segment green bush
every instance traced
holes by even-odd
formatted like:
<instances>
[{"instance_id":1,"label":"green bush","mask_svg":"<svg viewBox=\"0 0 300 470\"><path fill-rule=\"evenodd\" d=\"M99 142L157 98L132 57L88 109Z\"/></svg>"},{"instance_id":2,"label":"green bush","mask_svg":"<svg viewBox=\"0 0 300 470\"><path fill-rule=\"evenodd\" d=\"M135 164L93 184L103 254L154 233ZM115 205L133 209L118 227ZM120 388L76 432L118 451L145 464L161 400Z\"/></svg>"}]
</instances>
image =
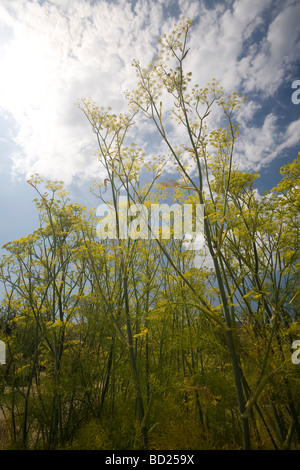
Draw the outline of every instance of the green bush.
<instances>
[{"instance_id":1,"label":"green bush","mask_svg":"<svg viewBox=\"0 0 300 470\"><path fill-rule=\"evenodd\" d=\"M76 432L75 437L72 443L68 448L68 450L108 450L112 449L112 444L108 436L106 430L102 426L96 419L92 419L85 424Z\"/></svg>"}]
</instances>

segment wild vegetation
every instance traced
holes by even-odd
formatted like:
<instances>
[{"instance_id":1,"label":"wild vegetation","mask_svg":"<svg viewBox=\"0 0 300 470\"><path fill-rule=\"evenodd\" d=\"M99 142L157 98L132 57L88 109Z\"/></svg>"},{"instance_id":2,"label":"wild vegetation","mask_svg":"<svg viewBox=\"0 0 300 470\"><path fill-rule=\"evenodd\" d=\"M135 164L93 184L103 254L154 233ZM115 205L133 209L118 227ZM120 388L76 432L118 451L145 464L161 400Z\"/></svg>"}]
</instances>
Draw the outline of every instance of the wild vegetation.
<instances>
[{"instance_id":1,"label":"wild vegetation","mask_svg":"<svg viewBox=\"0 0 300 470\"><path fill-rule=\"evenodd\" d=\"M28 181L36 193L35 205L39 214L39 227L28 236L6 244L0 267L3 295L0 319L0 338L6 345L6 364L0 365L0 449L300 449L300 366L292 362L292 342L300 338L299 303L299 267L300 155L281 169L282 179L276 187L262 196L253 187L259 174L241 172L233 158L238 131L235 115L243 100L237 93L228 96L215 80L203 88L193 83L191 73L184 70L191 21L182 19L170 34L162 36L160 55L146 68L135 62L138 79L137 89L127 93L128 113L120 115L98 106L90 99L81 100L79 105L90 123L98 146L98 158L108 174L104 182L96 182L93 190L107 207L114 209L115 219L109 229L115 229L115 238L99 238L97 212L69 201L63 182L43 181L37 174ZM170 240L162 238L162 229L147 239L124 237L118 211L121 191L125 191L127 205L159 203L172 199L172 203L202 204L204 208L203 228L206 256L199 256L199 251L187 250L184 240L175 238L172 223ZM167 152L161 157L149 160L142 149L129 142L134 119L140 119L157 132ZM176 168L178 178L167 182L162 175L166 162ZM141 186L141 173L147 167L151 179ZM131 212L130 221L142 224L137 214ZM175 120L176 130L169 123Z\"/></svg>"}]
</instances>

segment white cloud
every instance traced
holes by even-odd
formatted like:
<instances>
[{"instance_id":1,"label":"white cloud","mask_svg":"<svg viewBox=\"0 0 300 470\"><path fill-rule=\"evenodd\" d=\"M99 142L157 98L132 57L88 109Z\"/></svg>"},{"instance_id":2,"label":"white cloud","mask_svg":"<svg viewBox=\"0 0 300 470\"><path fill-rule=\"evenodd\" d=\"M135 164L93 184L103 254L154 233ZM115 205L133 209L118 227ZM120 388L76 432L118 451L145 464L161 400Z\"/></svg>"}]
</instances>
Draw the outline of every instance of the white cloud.
<instances>
[{"instance_id":1,"label":"white cloud","mask_svg":"<svg viewBox=\"0 0 300 470\"><path fill-rule=\"evenodd\" d=\"M251 62L251 54L255 54L255 48L247 44L247 41L256 30L262 22L261 14L270 4L270 0L265 1L255 0L240 0L232 2L233 6L232 10L224 3L217 3L215 9L206 9L203 3L202 4L198 22L196 23L193 38L191 42L193 50L193 59L192 68L198 71L199 79L204 83L209 81L214 77L221 82L225 89L230 92L240 87L241 83L247 76Z\"/></svg>"},{"instance_id":2,"label":"white cloud","mask_svg":"<svg viewBox=\"0 0 300 470\"><path fill-rule=\"evenodd\" d=\"M299 54L299 45L297 41L299 38L300 28L299 30L300 7L300 3L295 3L295 4L287 6L287 8L281 11L270 26L268 33L267 39L270 45L270 51L273 60L279 63L284 62L288 62L295 59L296 53L297 51Z\"/></svg>"},{"instance_id":3,"label":"white cloud","mask_svg":"<svg viewBox=\"0 0 300 470\"><path fill-rule=\"evenodd\" d=\"M288 126L285 133L284 138L282 142L279 146L278 149L278 153L283 150L289 148L290 148L296 145L300 146L300 119L297 120L292 122L288 125Z\"/></svg>"},{"instance_id":4,"label":"white cloud","mask_svg":"<svg viewBox=\"0 0 300 470\"><path fill-rule=\"evenodd\" d=\"M266 96L272 96L284 79L300 56L299 40L300 36L299 20L300 14L300 3L289 5L278 14L270 25L266 36L262 41L260 45L260 50L252 58L249 68L249 72L247 82L245 87L247 91L263 91Z\"/></svg>"},{"instance_id":5,"label":"white cloud","mask_svg":"<svg viewBox=\"0 0 300 470\"><path fill-rule=\"evenodd\" d=\"M48 177L58 177L68 183L76 176L84 177L93 175L99 168L95 159L91 158L94 150L93 138L84 117L74 104L81 97L91 96L98 104L106 106L111 105L121 111L125 104L123 93L127 87L132 87L135 79L135 73L131 65L133 58L141 56L149 62L152 57L154 44L159 36L159 26L161 22L162 5L151 2L141 2L136 7L137 15L132 11L129 3L112 4L105 2L97 2L94 6L86 2L47 2L43 5L19 1L13 2L4 1L1 5L0 12L4 26L12 29L13 36L2 49L0 87L1 105L2 109L9 112L15 120L18 128L15 140L20 149L12 154L14 174L29 174L37 172Z\"/></svg>"},{"instance_id":6,"label":"white cloud","mask_svg":"<svg viewBox=\"0 0 300 470\"><path fill-rule=\"evenodd\" d=\"M277 118L271 113L266 116L261 127L255 126L248 127L247 124L242 130L240 139L237 141L235 159L239 163L240 170L245 171L251 169L258 171L263 166L267 165L277 154L277 146L281 136L278 135L277 130Z\"/></svg>"},{"instance_id":7,"label":"white cloud","mask_svg":"<svg viewBox=\"0 0 300 470\"><path fill-rule=\"evenodd\" d=\"M241 136L236 145L235 161L239 164L240 170L245 171L253 170L258 172L262 168L267 166L273 160L278 156L282 155L284 151L300 144L300 136L299 132L300 126L300 119L292 122L283 130L279 124L277 118L274 114L270 113L265 118L262 126L247 126L247 123L244 123L244 128L242 128Z\"/></svg>"},{"instance_id":8,"label":"white cloud","mask_svg":"<svg viewBox=\"0 0 300 470\"><path fill-rule=\"evenodd\" d=\"M100 168L93 154L96 146L87 121L74 104L79 98L90 96L100 105L111 106L117 111L125 110L126 103L123 92L134 87L136 82L135 72L131 65L133 58L139 58L144 66L153 58L160 33L169 31L175 19L172 13L178 7L181 13L197 20L191 31L191 50L186 60L186 66L193 71L194 80L203 86L214 77L230 92L234 90L262 93L267 97L277 89L299 55L298 37L299 29L296 19L300 16L300 4L279 2L275 11L270 0L240 0L216 3L213 9L207 9L202 1L163 1L139 0L134 4L125 0L110 2L102 0L97 2L60 0L42 2L22 0L2 0L0 7L0 37L2 41L0 48L0 110L11 115L17 126L15 141L18 146L12 155L14 174L27 176L37 171L44 177L59 178L70 184L75 177L84 179L99 173ZM297 143L297 122L291 124L285 132L278 132L278 123L275 115L270 111L261 128L250 123L264 103L252 99L240 111L243 133L238 156L245 167L271 161L279 151ZM139 145L143 144L149 128L142 120L142 126L136 134ZM264 24L266 11L274 15L268 28ZM257 32L264 34L259 40L252 40Z\"/></svg>"}]
</instances>

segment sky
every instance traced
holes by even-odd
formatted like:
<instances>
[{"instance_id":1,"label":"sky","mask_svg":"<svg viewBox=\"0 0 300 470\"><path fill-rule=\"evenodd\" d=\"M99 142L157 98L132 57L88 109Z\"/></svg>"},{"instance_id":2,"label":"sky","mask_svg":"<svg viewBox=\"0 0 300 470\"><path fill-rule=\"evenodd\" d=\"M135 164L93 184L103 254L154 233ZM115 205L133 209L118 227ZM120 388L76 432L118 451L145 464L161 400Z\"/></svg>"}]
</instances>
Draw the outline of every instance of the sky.
<instances>
[{"instance_id":1,"label":"sky","mask_svg":"<svg viewBox=\"0 0 300 470\"><path fill-rule=\"evenodd\" d=\"M26 182L30 175L37 173L43 178L63 180L74 201L91 207L99 204L89 192L93 179L104 179L105 175L95 156L95 138L85 117L75 104L79 99L90 97L100 106L111 106L115 112L126 112L125 91L135 89L137 79L132 63L133 59L138 59L146 67L158 52L158 39L162 34L170 32L174 23L183 15L194 21L190 34L190 48L187 65L193 74L193 79L203 87L215 77L228 93L235 91L248 98L239 111L240 138L237 144L235 158L242 171L258 171L261 175L256 184L259 192L275 187L280 178L279 167L292 161L300 150L300 83L300 2L296 0L156 0L99 0L1 0L0 9L0 245L27 235L37 228L38 216L32 201L35 197L34 189ZM151 140L153 136L148 127L135 130L137 139L151 154Z\"/></svg>"}]
</instances>

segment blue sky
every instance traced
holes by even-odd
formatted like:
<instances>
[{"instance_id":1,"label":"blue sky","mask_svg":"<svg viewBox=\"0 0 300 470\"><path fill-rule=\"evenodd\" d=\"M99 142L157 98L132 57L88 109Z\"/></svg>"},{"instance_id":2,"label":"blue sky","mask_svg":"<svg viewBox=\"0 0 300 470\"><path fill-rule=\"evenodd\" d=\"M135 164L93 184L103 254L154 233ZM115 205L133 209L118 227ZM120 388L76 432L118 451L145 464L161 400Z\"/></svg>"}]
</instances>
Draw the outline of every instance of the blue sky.
<instances>
[{"instance_id":1,"label":"blue sky","mask_svg":"<svg viewBox=\"0 0 300 470\"><path fill-rule=\"evenodd\" d=\"M97 1L79 0L0 0L0 211L0 245L30 233L37 227L38 219L32 200L35 196L33 189L25 182L32 173L39 173L43 178L63 180L74 201L88 205L98 205L89 192L93 178L103 179L105 175L94 155L95 147L94 137L84 117L75 104L78 99L90 96L100 105L111 106L118 113L126 110L125 89L134 89L137 81L131 60L138 59L146 66L157 53L157 41L163 33L170 31L174 22L183 15L195 21L190 35L191 51L188 57L187 65L193 73L194 80L202 86L215 77L228 92L237 91L248 98L238 114L241 134L234 157L244 171L259 171L261 177L256 184L260 191L273 187L280 180L279 168L296 157L300 147L300 104L292 103L292 83L300 78L300 2L293 0L230 0L226 1L176 0ZM135 130L138 144L145 144L145 150L151 153L151 135L145 128Z\"/></svg>"}]
</instances>

